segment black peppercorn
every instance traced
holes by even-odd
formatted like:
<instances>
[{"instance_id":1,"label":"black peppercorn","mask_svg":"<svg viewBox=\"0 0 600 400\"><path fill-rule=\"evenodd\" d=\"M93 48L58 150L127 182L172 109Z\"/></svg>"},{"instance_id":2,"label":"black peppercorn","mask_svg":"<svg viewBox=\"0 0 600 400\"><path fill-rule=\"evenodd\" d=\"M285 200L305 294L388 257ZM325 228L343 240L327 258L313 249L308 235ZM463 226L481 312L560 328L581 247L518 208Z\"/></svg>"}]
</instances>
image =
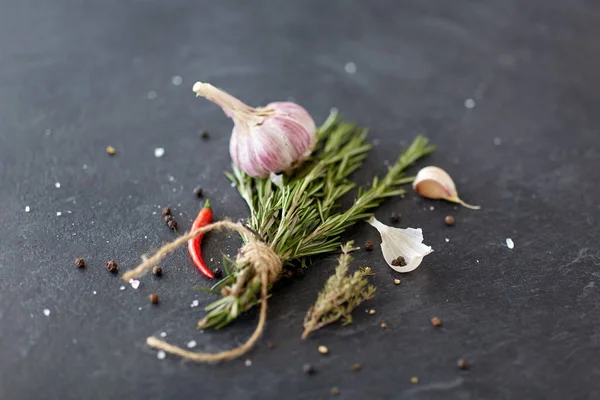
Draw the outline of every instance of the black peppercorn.
<instances>
[{"instance_id":1,"label":"black peppercorn","mask_svg":"<svg viewBox=\"0 0 600 400\"><path fill-rule=\"evenodd\" d=\"M398 222L399 222L401 215L399 213L393 212L392 212L390 216L390 220L395 223Z\"/></svg>"},{"instance_id":2,"label":"black peppercorn","mask_svg":"<svg viewBox=\"0 0 600 400\"><path fill-rule=\"evenodd\" d=\"M365 244L365 250L370 251L373 249L374 245L372 241L370 240L368 240Z\"/></svg>"},{"instance_id":3,"label":"black peppercorn","mask_svg":"<svg viewBox=\"0 0 600 400\"><path fill-rule=\"evenodd\" d=\"M172 219L167 222L168 227L174 231L177 231L177 222L173 219Z\"/></svg>"},{"instance_id":4,"label":"black peppercorn","mask_svg":"<svg viewBox=\"0 0 600 400\"><path fill-rule=\"evenodd\" d=\"M158 304L159 300L158 294L154 293L149 296L150 303L151 302L153 304Z\"/></svg>"},{"instance_id":5,"label":"black peppercorn","mask_svg":"<svg viewBox=\"0 0 600 400\"><path fill-rule=\"evenodd\" d=\"M76 258L76 259L75 263L78 268L82 268L85 267L85 260L82 258Z\"/></svg>"},{"instance_id":6,"label":"black peppercorn","mask_svg":"<svg viewBox=\"0 0 600 400\"><path fill-rule=\"evenodd\" d=\"M210 136L209 132L205 129L204 128L201 132L201 138L205 140L207 140L211 137Z\"/></svg>"},{"instance_id":7,"label":"black peppercorn","mask_svg":"<svg viewBox=\"0 0 600 400\"><path fill-rule=\"evenodd\" d=\"M112 260L108 262L107 263L106 265L108 270L112 273L117 273L118 271L118 266L116 262Z\"/></svg>"},{"instance_id":8,"label":"black peppercorn","mask_svg":"<svg viewBox=\"0 0 600 400\"><path fill-rule=\"evenodd\" d=\"M303 365L303 370L306 374L311 375L315 374L316 372L315 368L311 365L311 364L307 363Z\"/></svg>"},{"instance_id":9,"label":"black peppercorn","mask_svg":"<svg viewBox=\"0 0 600 400\"><path fill-rule=\"evenodd\" d=\"M171 216L172 212L170 208L168 207L166 207L162 209L162 215L165 216Z\"/></svg>"},{"instance_id":10,"label":"black peppercorn","mask_svg":"<svg viewBox=\"0 0 600 400\"><path fill-rule=\"evenodd\" d=\"M197 197L202 197L203 195L203 189L200 187L196 187L193 192Z\"/></svg>"},{"instance_id":11,"label":"black peppercorn","mask_svg":"<svg viewBox=\"0 0 600 400\"><path fill-rule=\"evenodd\" d=\"M214 268L213 271L212 271L215 278L221 278L223 274L222 273L221 269L217 268Z\"/></svg>"},{"instance_id":12,"label":"black peppercorn","mask_svg":"<svg viewBox=\"0 0 600 400\"><path fill-rule=\"evenodd\" d=\"M396 259L392 260L391 265L396 266L406 266L407 264L404 257L400 256L399 255Z\"/></svg>"},{"instance_id":13,"label":"black peppercorn","mask_svg":"<svg viewBox=\"0 0 600 400\"><path fill-rule=\"evenodd\" d=\"M158 276L162 276L162 267L160 266L154 266L152 270L153 275Z\"/></svg>"}]
</instances>

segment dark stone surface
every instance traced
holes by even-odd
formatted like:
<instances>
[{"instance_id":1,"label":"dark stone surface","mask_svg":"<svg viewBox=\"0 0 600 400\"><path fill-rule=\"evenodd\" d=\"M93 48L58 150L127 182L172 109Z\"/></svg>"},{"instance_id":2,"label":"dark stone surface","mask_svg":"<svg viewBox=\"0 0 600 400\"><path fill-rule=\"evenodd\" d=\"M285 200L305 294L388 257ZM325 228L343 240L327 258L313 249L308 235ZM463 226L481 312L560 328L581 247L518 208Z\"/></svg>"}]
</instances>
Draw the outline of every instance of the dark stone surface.
<instances>
[{"instance_id":1,"label":"dark stone surface","mask_svg":"<svg viewBox=\"0 0 600 400\"><path fill-rule=\"evenodd\" d=\"M286 2L1 0L0 11L0 399L312 399L329 398L331 386L338 386L344 399L592 399L600 397L600 253L598 246L600 158L600 4L586 0L392 1L320 1ZM440 149L425 162L444 167L454 176L464 200L484 206L479 213L411 195L386 202L376 214L385 221L392 211L402 212L401 226L422 227L435 252L397 287L392 280L399 276L383 264L379 251L357 254L357 264L370 263L376 272L377 298L355 312L355 323L347 327L329 326L305 341L299 340L303 315L334 266L334 257L320 259L304 277L274 292L265 336L247 358L215 366L191 364L170 356L161 362L144 343L146 336L167 332L167 340L180 345L196 339L199 349L219 351L243 342L257 323L254 311L221 332L196 332L195 323L212 297L194 290L193 285L206 285L182 250L164 262L164 278L144 277L139 289L120 290L123 281L106 271L105 262L115 258L123 271L139 262L139 255L175 237L160 218L161 207L170 205L185 230L202 203L191 192L199 184L213 203L217 218L246 216L244 205L222 174L228 167L228 133L232 126L217 107L194 97L190 89L197 79L213 82L254 105L293 97L321 122L333 105L350 118L371 128L371 137L380 141L356 179L360 184L385 171L384 160L392 160L416 133L425 133ZM206 240L207 259L234 252L239 242L223 233ZM379 237L364 223L347 234L359 243ZM434 330L429 321L432 316L442 317L444 327ZM310 362L319 373L307 377L301 366ZM459 357L472 365L466 372L455 367ZM458 222L449 229L442 220L452 213ZM75 257L86 258L85 271L75 268ZM343 71L347 61L357 64L355 75ZM155 291L161 304L153 307L146 298ZM331 354L321 357L315 347L327 345ZM154 147L165 147L164 158L154 158ZM209 142L199 138L204 127L212 132ZM105 153L107 144L118 149L114 158ZM176 74L184 78L181 87L170 82ZM476 100L473 110L464 107L467 97ZM360 362L362 371L348 371L351 364ZM507 236L516 242L513 251L506 247ZM375 317L364 314L367 307L377 309Z\"/></svg>"}]
</instances>

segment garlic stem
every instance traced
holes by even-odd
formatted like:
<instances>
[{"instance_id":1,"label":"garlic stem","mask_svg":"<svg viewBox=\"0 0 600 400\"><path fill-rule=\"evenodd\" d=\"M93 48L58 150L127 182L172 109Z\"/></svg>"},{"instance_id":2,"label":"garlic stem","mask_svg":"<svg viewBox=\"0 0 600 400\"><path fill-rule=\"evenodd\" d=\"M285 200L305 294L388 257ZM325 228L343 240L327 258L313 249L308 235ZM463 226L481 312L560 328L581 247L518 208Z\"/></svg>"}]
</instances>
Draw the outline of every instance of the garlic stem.
<instances>
[{"instance_id":1,"label":"garlic stem","mask_svg":"<svg viewBox=\"0 0 600 400\"><path fill-rule=\"evenodd\" d=\"M477 210L481 209L481 206L475 206L464 202L463 200L456 196L452 197L446 198L444 199L451 202L457 203L465 207L470 209Z\"/></svg>"},{"instance_id":2,"label":"garlic stem","mask_svg":"<svg viewBox=\"0 0 600 400\"><path fill-rule=\"evenodd\" d=\"M196 82L192 89L198 96L204 97L220 106L224 111L226 115L237 120L237 121L242 122L253 117L255 109L253 107L249 106L228 93L208 83Z\"/></svg>"}]
</instances>

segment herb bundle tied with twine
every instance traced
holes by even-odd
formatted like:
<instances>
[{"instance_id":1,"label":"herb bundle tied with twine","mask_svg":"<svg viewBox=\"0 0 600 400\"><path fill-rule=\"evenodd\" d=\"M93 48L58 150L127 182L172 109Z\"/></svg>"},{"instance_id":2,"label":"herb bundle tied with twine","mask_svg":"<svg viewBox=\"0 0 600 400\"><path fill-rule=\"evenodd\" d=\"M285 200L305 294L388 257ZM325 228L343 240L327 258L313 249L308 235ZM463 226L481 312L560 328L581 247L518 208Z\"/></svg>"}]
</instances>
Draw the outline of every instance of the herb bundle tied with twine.
<instances>
[{"instance_id":1,"label":"herb bundle tied with twine","mask_svg":"<svg viewBox=\"0 0 600 400\"><path fill-rule=\"evenodd\" d=\"M235 260L225 260L226 276L211 289L222 297L206 307L207 315L198 322L198 329L221 328L229 324L241 314L257 304L261 304L258 324L248 341L237 348L219 353L191 352L150 336L146 341L149 346L196 361L215 362L239 357L252 348L266 326L268 289L281 277L283 269L295 267L308 267L312 257L337 251L341 244L341 236L347 228L370 217L374 208L387 198L405 194L403 187L415 178L403 174L406 168L435 149L420 135L405 149L383 178L374 177L369 188L359 188L355 200L349 208L341 210L340 199L358 186L348 177L361 166L372 146L366 142L367 130L350 123L342 122L338 114L333 112L317 132L317 142L312 156L290 176L284 176L281 183L276 184L268 178L253 178L234 165L233 172L227 174L248 206L251 213L246 224L232 222L228 220L217 222L186 234L159 249L149 258L144 257L141 265L123 275L126 281L139 276L157 264L167 255L197 236L215 229L226 229L238 231L244 243Z\"/></svg>"}]
</instances>

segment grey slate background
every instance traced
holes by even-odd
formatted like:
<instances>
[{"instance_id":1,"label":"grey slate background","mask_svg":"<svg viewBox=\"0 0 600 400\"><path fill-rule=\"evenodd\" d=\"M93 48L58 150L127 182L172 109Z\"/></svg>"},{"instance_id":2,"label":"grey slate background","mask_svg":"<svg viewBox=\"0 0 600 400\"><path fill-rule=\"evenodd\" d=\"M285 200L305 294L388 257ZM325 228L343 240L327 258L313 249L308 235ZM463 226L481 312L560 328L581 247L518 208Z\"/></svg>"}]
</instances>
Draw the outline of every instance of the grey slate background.
<instances>
[{"instance_id":1,"label":"grey slate background","mask_svg":"<svg viewBox=\"0 0 600 400\"><path fill-rule=\"evenodd\" d=\"M5 399L213 399L328 399L331 386L340 386L343 399L591 399L600 397L599 227L600 105L600 4L586 0L389 1L215 2L203 1L0 1L0 398ZM392 211L402 212L402 226L423 227L427 243L435 249L418 270L403 277L400 287L392 283L397 274L384 265L380 253L357 253L357 265L368 262L375 270L376 299L356 311L354 325L326 327L305 342L299 340L303 316L335 264L334 256L318 260L304 278L285 283L275 291L263 340L246 358L215 366L190 364L170 356L161 361L144 344L145 336L167 332L167 340L180 345L196 339L199 349L219 351L244 341L256 324L255 311L219 333L195 331L195 323L212 297L191 288L209 284L194 270L184 250L165 261L164 279L144 278L139 289L119 290L122 283L102 266L113 258L126 270L139 262L139 255L174 237L154 211L171 204L185 229L201 205L191 192L199 184L213 201L217 218L246 216L245 206L221 173L229 167L228 140L231 124L217 107L194 96L190 89L195 80L210 81L255 106L292 97L322 122L333 105L350 119L368 127L377 144L355 181L366 184L373 174L382 174L404 144L421 132L440 148L424 163L442 166L454 176L464 200L484 206L479 213L414 196L388 201L376 213L384 221ZM235 252L239 241L221 233L206 240L207 259ZM347 233L360 244L378 235L364 223ZM454 364L461 356L473 364L469 371L459 371ZM89 266L84 272L74 269L74 257L85 257ZM449 229L442 224L445 214L455 214L458 225ZM443 329L433 329L428 321L434 314L444 319ZM160 294L161 304L153 308L146 299L152 291ZM301 373L307 361L319 370L312 378ZM324 358L315 351L318 344L328 345L331 353ZM355 75L343 71L347 61L357 64ZM203 127L212 131L210 142L199 139ZM155 147L165 147L166 155L159 159L152 155ZM104 151L109 144L119 152L111 159ZM364 365L361 372L347 371L355 361ZM473 110L463 106L467 97L476 100ZM183 85L172 85L172 76L183 76ZM513 251L506 247L507 236L516 242ZM378 311L374 317L363 313L370 306ZM189 308L195 298L201 307ZM267 340L278 345L269 351Z\"/></svg>"}]
</instances>

